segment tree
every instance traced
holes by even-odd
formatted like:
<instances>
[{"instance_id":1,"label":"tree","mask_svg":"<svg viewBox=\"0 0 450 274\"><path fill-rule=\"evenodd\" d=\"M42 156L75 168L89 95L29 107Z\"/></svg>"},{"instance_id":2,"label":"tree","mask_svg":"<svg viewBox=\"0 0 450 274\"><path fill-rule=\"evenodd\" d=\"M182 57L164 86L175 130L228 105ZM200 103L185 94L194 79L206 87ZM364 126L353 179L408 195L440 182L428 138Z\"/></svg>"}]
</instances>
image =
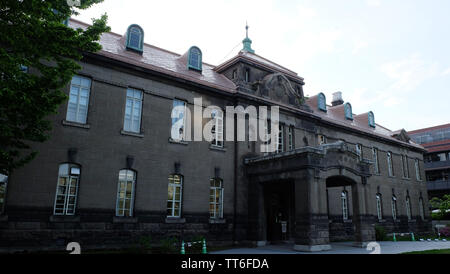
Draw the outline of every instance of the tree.
<instances>
[{"instance_id":1,"label":"tree","mask_svg":"<svg viewBox=\"0 0 450 274\"><path fill-rule=\"evenodd\" d=\"M445 217L449 214L450 208L450 195L444 195L442 198L442 199L435 197L429 201L433 209L439 209L439 214L438 212L437 216L439 219L447 218Z\"/></svg>"},{"instance_id":2,"label":"tree","mask_svg":"<svg viewBox=\"0 0 450 274\"><path fill-rule=\"evenodd\" d=\"M70 4L78 1L50 0L1 0L0 6L0 173L8 175L15 169L25 164L33 159L37 153L31 146L33 142L43 142L48 139L51 126L48 116L57 112L58 107L68 98L62 89L67 85L75 73L80 67L77 62L81 60L84 52L94 52L100 50L102 46L97 42L101 34L110 30L107 25L107 14L102 15L100 19L93 19L93 25L84 30L68 28L65 23L70 16L79 14ZM78 9L86 9L104 0L82 0Z\"/></svg>"}]
</instances>

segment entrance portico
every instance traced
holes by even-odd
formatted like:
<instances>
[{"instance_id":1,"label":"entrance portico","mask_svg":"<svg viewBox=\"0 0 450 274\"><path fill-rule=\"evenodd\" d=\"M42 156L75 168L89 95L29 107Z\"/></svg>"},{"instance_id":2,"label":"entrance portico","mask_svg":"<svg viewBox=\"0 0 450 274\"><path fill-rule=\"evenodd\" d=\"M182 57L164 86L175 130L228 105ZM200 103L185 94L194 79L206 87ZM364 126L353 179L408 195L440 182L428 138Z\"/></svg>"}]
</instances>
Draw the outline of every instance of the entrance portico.
<instances>
[{"instance_id":1,"label":"entrance portico","mask_svg":"<svg viewBox=\"0 0 450 274\"><path fill-rule=\"evenodd\" d=\"M368 207L369 187L367 180L370 175L370 162L366 160L360 160L355 152L349 150L343 141L336 143L323 145L317 148L306 147L287 152L249 159L245 160L246 170L249 186L249 232L248 238L260 245L277 240L277 223L286 222L286 233L281 235L287 240L291 240L294 244L293 249L301 251L319 251L331 249L329 237L329 226L326 189L332 186L351 186L353 206L353 223L355 227L355 245L362 247L366 246L367 242L375 240L374 224L375 220ZM274 203L274 199L283 199L283 203ZM278 198L272 198L280 193L285 193Z\"/></svg>"}]
</instances>

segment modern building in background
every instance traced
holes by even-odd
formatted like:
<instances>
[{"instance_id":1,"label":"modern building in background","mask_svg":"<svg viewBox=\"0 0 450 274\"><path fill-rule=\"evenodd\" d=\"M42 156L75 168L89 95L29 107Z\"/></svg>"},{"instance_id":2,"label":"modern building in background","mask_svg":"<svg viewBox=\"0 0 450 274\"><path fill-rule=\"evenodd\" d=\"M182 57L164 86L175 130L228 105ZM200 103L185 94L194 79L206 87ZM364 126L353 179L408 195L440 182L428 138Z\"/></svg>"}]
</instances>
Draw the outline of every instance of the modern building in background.
<instances>
[{"instance_id":1,"label":"modern building in background","mask_svg":"<svg viewBox=\"0 0 450 274\"><path fill-rule=\"evenodd\" d=\"M209 244L251 243L261 245L286 241L296 250L315 251L330 249L330 241L354 240L360 247L375 239L375 225L384 226L388 232L424 232L432 230L423 170L423 147L411 141L405 130L391 131L377 123L373 112L354 114L350 102L344 102L341 92L334 93L331 105L327 105L323 92L306 99L303 94L304 79L294 72L255 53L247 36L243 41L243 49L234 57L217 66L202 62L204 51L192 45L184 54L178 54L144 43L144 30L137 25L130 25L126 34L104 33L101 38L102 51L84 54L80 70L65 90L69 98L50 119L53 124L50 141L33 145L39 153L33 161L6 177L0 177L0 247L33 246L40 247L62 245L75 240L85 246L131 245L145 235L156 241L170 237L187 240L191 237L206 237ZM234 126L224 119L224 110L230 106L240 109L248 124L251 119L244 112L260 106L279 107L279 131L274 154L261 150L262 140L251 140L247 130L243 141L223 140L224 134ZM195 105L203 110L202 128L211 123L212 140L194 141L185 121L199 119ZM71 19L69 27L85 29L87 24ZM151 42L150 28L145 33ZM262 131L269 131L268 126L263 124ZM202 98L202 104L196 103L195 98ZM209 114L205 110L215 105Z\"/></svg>"},{"instance_id":2,"label":"modern building in background","mask_svg":"<svg viewBox=\"0 0 450 274\"><path fill-rule=\"evenodd\" d=\"M417 143L422 145L427 151L424 157L424 164L429 198L436 197L441 197L446 194L450 194L450 181L449 177L450 173L450 123L442 125L416 130L408 132L409 136Z\"/></svg>"}]
</instances>

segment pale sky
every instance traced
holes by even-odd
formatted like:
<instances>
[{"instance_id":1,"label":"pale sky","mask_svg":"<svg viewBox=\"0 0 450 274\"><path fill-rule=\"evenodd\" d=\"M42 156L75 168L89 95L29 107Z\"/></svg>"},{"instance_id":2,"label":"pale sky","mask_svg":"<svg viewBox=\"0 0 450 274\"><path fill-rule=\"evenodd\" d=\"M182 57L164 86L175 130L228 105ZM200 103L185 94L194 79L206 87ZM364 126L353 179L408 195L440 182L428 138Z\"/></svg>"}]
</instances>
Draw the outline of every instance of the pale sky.
<instances>
[{"instance_id":1,"label":"pale sky","mask_svg":"<svg viewBox=\"0 0 450 274\"><path fill-rule=\"evenodd\" d=\"M182 54L195 44L203 51L203 61L216 66L233 57L242 47L246 21L249 25L249 36L253 42L252 46L256 53L296 72L305 79L304 94L312 96L322 91L327 97L327 103L331 104L332 92L342 91L344 101L352 103L353 113L360 114L370 110L374 112L376 122L392 130L402 129L410 130L450 123L450 0L302 0L168 0L160 1L138 0L106 0L83 12L76 18L87 23L106 12L109 17L108 23L113 32L124 34L129 24L139 24L144 30L146 43Z\"/></svg>"}]
</instances>

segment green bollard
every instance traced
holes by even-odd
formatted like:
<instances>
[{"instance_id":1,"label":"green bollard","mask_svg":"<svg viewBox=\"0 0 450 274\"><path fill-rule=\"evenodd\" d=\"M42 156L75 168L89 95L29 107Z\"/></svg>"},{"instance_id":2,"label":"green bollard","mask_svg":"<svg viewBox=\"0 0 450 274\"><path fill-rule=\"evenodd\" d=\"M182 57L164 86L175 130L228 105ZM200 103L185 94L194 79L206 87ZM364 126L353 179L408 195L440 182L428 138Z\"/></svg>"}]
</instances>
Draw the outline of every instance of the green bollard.
<instances>
[{"instance_id":1,"label":"green bollard","mask_svg":"<svg viewBox=\"0 0 450 274\"><path fill-rule=\"evenodd\" d=\"M411 237L412 241L415 241L414 233L411 233Z\"/></svg>"},{"instance_id":2,"label":"green bollard","mask_svg":"<svg viewBox=\"0 0 450 274\"><path fill-rule=\"evenodd\" d=\"M203 254L207 254L206 243L205 238L203 238L202 255Z\"/></svg>"},{"instance_id":3,"label":"green bollard","mask_svg":"<svg viewBox=\"0 0 450 274\"><path fill-rule=\"evenodd\" d=\"M393 233L393 241L396 242L397 241L396 238L395 233Z\"/></svg>"},{"instance_id":4,"label":"green bollard","mask_svg":"<svg viewBox=\"0 0 450 274\"><path fill-rule=\"evenodd\" d=\"M183 239L181 246L181 254L185 254L185 244Z\"/></svg>"}]
</instances>

